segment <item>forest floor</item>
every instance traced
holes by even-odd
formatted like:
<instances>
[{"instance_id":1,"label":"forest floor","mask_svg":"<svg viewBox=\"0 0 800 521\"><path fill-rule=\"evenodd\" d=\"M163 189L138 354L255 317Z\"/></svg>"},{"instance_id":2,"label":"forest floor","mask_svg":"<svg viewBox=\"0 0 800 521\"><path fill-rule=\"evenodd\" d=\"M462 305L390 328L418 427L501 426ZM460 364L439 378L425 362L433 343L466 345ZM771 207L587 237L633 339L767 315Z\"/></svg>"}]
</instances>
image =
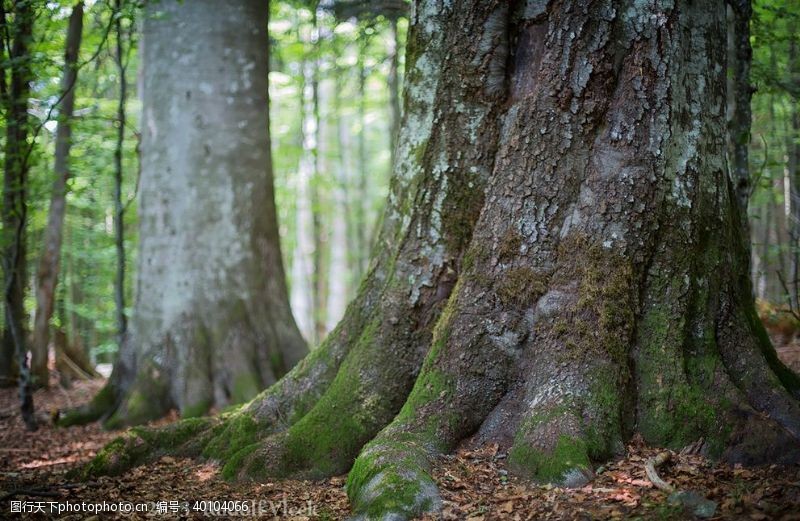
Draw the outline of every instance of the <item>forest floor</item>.
<instances>
[{"instance_id":1,"label":"forest floor","mask_svg":"<svg viewBox=\"0 0 800 521\"><path fill-rule=\"evenodd\" d=\"M245 517L242 504L248 508L248 517L257 514L260 518L337 520L346 518L350 513L342 476L319 482L277 480L264 483L227 483L221 479L218 467L211 463L166 457L117 477L103 477L88 483L70 483L65 472L91 458L101 447L119 433L104 432L97 424L64 429L55 428L47 421L51 411L85 403L104 384L102 380L76 383L68 391L57 386L36 392L35 399L43 425L35 433L26 432L18 415L15 389L0 389L0 519L132 519L177 518L184 519ZM469 521L563 519L695 519L691 503L676 503L669 494L654 487L645 474L645 462L660 451L633 442L625 457L598 469L597 477L588 485L579 489L538 486L516 480L505 471L505 456L492 446L475 452L464 449L437 462L433 472L445 503L442 515L425 519L464 519ZM731 519L800 521L800 466L784 467L741 468L714 463L696 455L673 453L670 462L659 469L660 476L680 491L692 491L714 504L711 519ZM782 341L775 337L781 358L800 372L800 340ZM148 512L93 515L85 509L96 509L105 502L107 506L122 503ZM238 511L225 513L225 503ZM174 416L158 423L175 421Z\"/></svg>"}]
</instances>

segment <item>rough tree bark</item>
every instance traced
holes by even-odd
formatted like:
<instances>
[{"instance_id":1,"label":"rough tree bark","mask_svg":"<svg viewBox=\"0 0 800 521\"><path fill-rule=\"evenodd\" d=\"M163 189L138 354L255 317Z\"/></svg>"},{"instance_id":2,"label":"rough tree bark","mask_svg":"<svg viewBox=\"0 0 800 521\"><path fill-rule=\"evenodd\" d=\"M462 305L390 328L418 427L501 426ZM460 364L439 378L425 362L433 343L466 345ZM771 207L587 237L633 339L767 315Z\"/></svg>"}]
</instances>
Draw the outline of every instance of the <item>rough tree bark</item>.
<instances>
[{"instance_id":1,"label":"rough tree bark","mask_svg":"<svg viewBox=\"0 0 800 521\"><path fill-rule=\"evenodd\" d=\"M308 352L290 312L281 257L273 192L267 107L268 43L267 30L268 2L264 0L236 0L221 11L213 0L185 2L171 1L147 4L144 20L142 154L139 215L140 239L136 301L128 335L120 355L118 375L97 397L95 405L110 401L115 410L106 426L137 424L160 416L175 406L185 418L205 413L210 407L245 401L279 378Z\"/></svg>"},{"instance_id":2,"label":"rough tree bark","mask_svg":"<svg viewBox=\"0 0 800 521\"><path fill-rule=\"evenodd\" d=\"M36 307L31 349L32 353L31 370L34 383L47 387L49 376L47 363L50 338L50 320L54 312L55 293L58 280L66 205L67 183L70 175L69 166L69 157L71 145L71 120L74 107L78 60L83 24L83 4L79 1L73 8L69 19L65 49L65 60L62 81L62 94L55 140L54 175L47 225L44 234L44 243L37 270L36 291Z\"/></svg>"},{"instance_id":3,"label":"rough tree bark","mask_svg":"<svg viewBox=\"0 0 800 521\"><path fill-rule=\"evenodd\" d=\"M411 17L404 116L388 207L368 276L344 318L322 347L244 408L220 417L183 422L161 430L137 430L113 442L83 471L87 474L116 472L167 451L220 460L225 476L256 479L272 476L316 477L349 471L347 489L357 518L406 519L442 504L428 470L431 459L462 444L498 443L516 473L539 480L575 486L592 477L592 465L621 452L635 430L649 443L675 448L704 437L708 454L743 463L800 460L800 380L779 361L755 314L738 204L725 159L725 4L709 2L644 3L632 0L580 3L531 0L510 6L505 2L419 0Z\"/></svg>"}]
</instances>

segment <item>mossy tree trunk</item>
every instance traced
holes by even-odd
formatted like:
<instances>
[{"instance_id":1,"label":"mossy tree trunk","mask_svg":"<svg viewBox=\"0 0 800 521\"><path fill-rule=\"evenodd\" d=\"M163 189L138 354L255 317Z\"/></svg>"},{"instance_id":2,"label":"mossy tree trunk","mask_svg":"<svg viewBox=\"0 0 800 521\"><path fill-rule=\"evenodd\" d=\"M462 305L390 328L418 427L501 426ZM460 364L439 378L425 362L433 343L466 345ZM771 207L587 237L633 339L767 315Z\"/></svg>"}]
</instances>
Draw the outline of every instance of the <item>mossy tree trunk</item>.
<instances>
[{"instance_id":1,"label":"mossy tree trunk","mask_svg":"<svg viewBox=\"0 0 800 521\"><path fill-rule=\"evenodd\" d=\"M246 407L222 417L178 424L163 431L136 431L114 442L86 469L87 473L116 472L168 450L222 461L226 476L257 479L269 476L319 477L350 470L347 488L356 515L368 519L402 519L438 508L440 499L428 471L431 459L462 444L499 443L515 473L543 481L577 486L591 477L593 464L619 454L635 431L655 445L679 447L704 437L707 453L742 463L800 459L800 380L778 360L754 311L738 205L725 160L725 5L721 2L643 3L623 0L588 3L530 1L521 3L419 0L411 17L405 111L388 208L369 274L343 320L321 348Z\"/></svg>"},{"instance_id":2,"label":"mossy tree trunk","mask_svg":"<svg viewBox=\"0 0 800 521\"><path fill-rule=\"evenodd\" d=\"M273 192L267 110L268 41L267 32L268 4L267 0L236 0L221 10L214 0L169 1L147 4L145 15L143 69L142 165L139 214L140 225L136 305L117 369L108 388L97 397L95 411L110 401L114 410L107 426L141 423L160 416L175 406L184 417L206 413L210 407L244 402L278 379L308 353L290 311L281 257Z\"/></svg>"}]
</instances>

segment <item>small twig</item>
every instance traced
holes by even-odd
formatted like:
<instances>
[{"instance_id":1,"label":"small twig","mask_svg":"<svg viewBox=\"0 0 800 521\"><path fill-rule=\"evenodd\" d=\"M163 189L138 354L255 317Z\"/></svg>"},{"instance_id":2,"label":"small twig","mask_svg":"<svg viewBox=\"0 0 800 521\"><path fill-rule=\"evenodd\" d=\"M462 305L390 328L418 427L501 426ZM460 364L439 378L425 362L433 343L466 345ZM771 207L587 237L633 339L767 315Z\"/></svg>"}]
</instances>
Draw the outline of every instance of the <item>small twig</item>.
<instances>
[{"instance_id":1,"label":"small twig","mask_svg":"<svg viewBox=\"0 0 800 521\"><path fill-rule=\"evenodd\" d=\"M671 457L671 453L667 451L663 451L653 458L648 459L645 464L645 471L648 478L655 487L669 493L674 492L675 488L659 477L656 468L670 461Z\"/></svg>"}]
</instances>

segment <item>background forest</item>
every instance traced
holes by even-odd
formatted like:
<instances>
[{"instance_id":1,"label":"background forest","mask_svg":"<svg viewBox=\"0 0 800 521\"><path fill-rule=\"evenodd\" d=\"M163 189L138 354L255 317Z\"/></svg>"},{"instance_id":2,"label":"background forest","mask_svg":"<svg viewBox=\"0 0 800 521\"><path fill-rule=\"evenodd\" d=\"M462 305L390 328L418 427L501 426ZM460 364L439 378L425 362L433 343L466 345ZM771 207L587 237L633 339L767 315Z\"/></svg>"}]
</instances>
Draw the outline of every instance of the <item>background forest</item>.
<instances>
[{"instance_id":1,"label":"background forest","mask_svg":"<svg viewBox=\"0 0 800 521\"><path fill-rule=\"evenodd\" d=\"M269 31L272 44L270 83L273 158L282 247L294 313L303 334L313 346L339 321L366 268L371 240L387 190L393 137L400 117L400 87L407 22L403 2L387 2L383 12L334 10L331 6L273 1ZM110 363L117 349L118 329L114 294L120 253L128 266L135 266L137 247L137 193L140 102L137 97L140 4L86 1L75 95L62 256L53 327L66 335L67 344L86 350L94 363ZM28 57L32 77L29 110L31 130L25 191L27 259L25 307L28 321L34 318L36 262L42 251L52 189L55 133L59 116L66 34L72 3L34 1L36 14ZM117 182L115 160L116 153L121 154L122 249L115 231ZM124 313L129 314L135 291L133 269L124 271ZM121 65L125 70L124 128L121 143L118 139L120 124L119 101L123 86L118 49L122 51ZM3 144L6 140L6 112L0 114ZM5 21L3 39L8 44L12 25ZM8 76L8 47L3 55L3 74Z\"/></svg>"}]
</instances>

